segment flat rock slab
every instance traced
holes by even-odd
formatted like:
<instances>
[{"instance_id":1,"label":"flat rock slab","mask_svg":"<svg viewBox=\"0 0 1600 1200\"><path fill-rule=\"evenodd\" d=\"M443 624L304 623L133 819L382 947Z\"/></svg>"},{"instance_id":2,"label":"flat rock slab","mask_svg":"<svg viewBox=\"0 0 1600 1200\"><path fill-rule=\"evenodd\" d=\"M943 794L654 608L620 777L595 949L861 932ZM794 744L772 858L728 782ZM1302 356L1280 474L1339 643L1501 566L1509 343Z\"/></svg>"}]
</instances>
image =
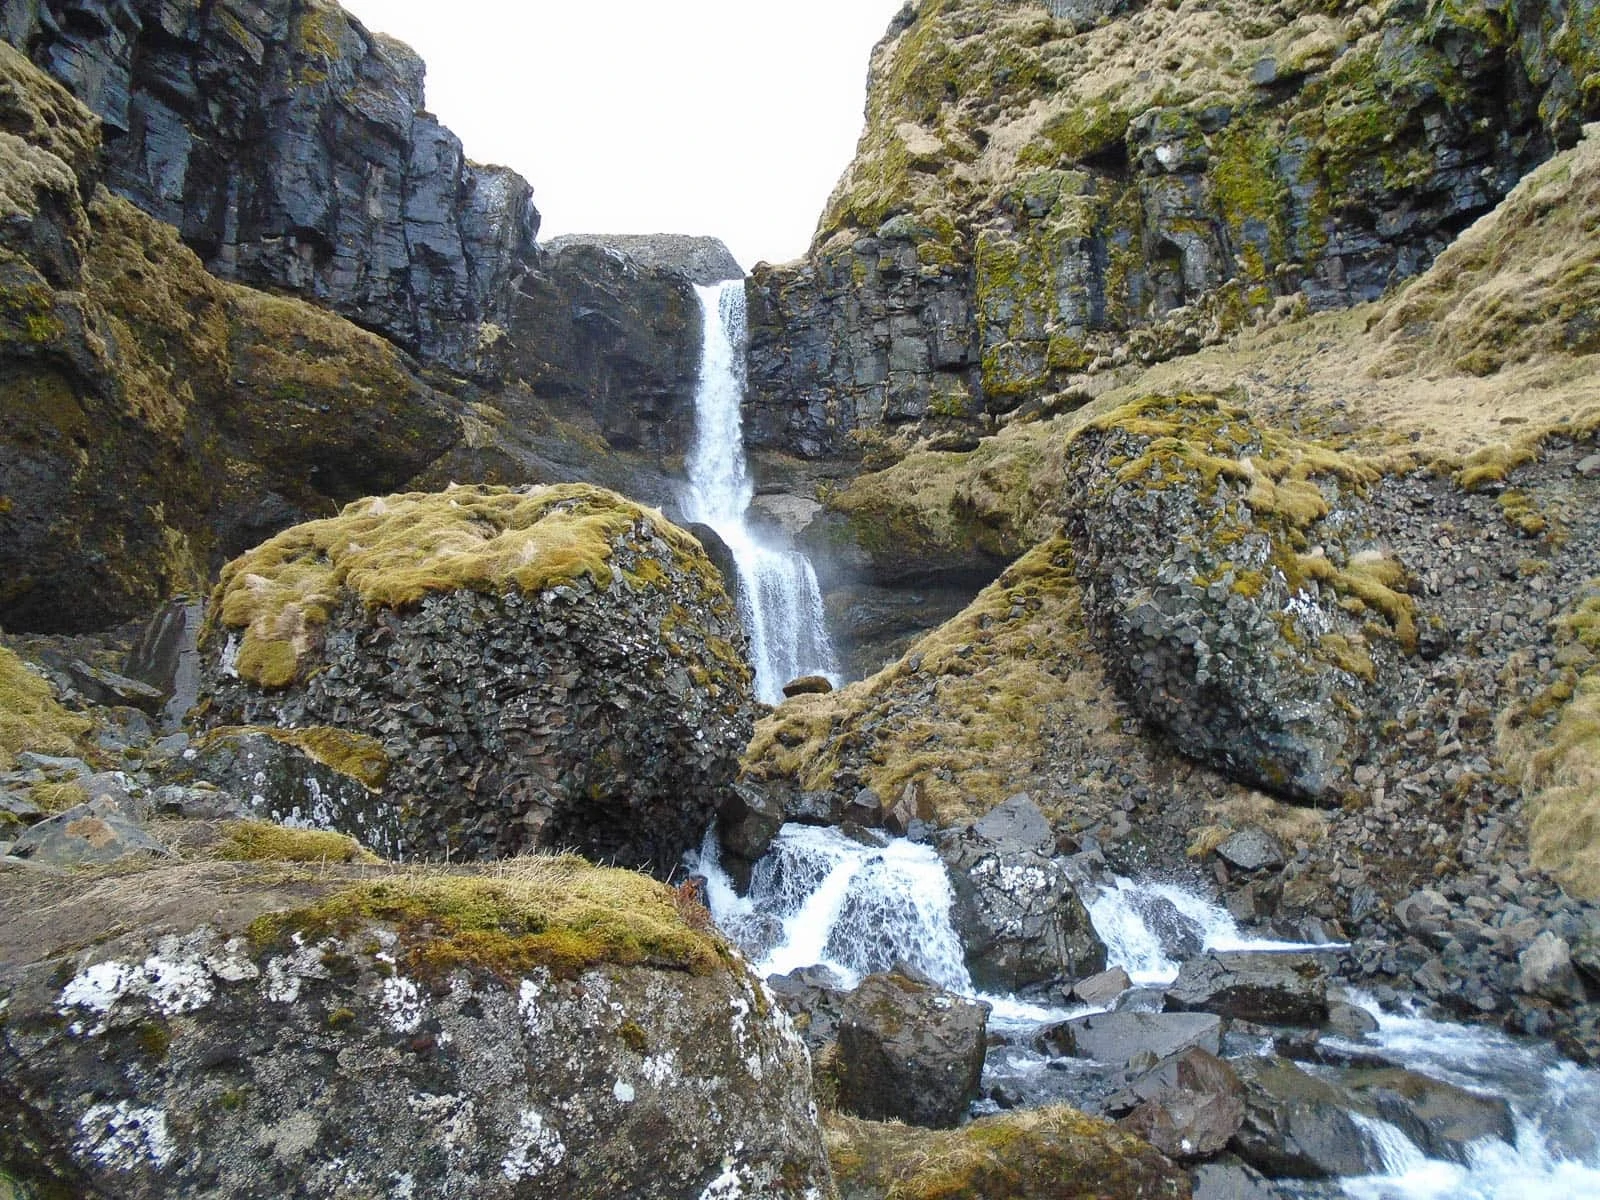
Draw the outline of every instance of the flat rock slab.
<instances>
[{"instance_id":1,"label":"flat rock slab","mask_svg":"<svg viewBox=\"0 0 1600 1200\"><path fill-rule=\"evenodd\" d=\"M1110 1012L1074 1019L1047 1030L1043 1036L1047 1045L1060 1048L1060 1052L1115 1065L1125 1064L1136 1056L1148 1052L1158 1059L1165 1059L1191 1047L1199 1047L1213 1054L1219 1053L1222 1027L1221 1017L1208 1013L1170 1012L1166 1013Z\"/></svg>"},{"instance_id":2,"label":"flat rock slab","mask_svg":"<svg viewBox=\"0 0 1600 1200\"><path fill-rule=\"evenodd\" d=\"M1169 1011L1201 1011L1263 1024L1308 1026L1322 1024L1328 1019L1327 966L1314 954L1247 951L1225 952L1210 952L1184 963L1174 984L1167 991L1166 1006Z\"/></svg>"},{"instance_id":3,"label":"flat rock slab","mask_svg":"<svg viewBox=\"0 0 1600 1200\"><path fill-rule=\"evenodd\" d=\"M1197 1047L1192 1047L1143 1076L1133 1089L1148 1097L1119 1123L1142 1137L1167 1156L1182 1160L1206 1159L1222 1151L1241 1127L1245 1111L1244 1089L1233 1069L1225 1061Z\"/></svg>"},{"instance_id":4,"label":"flat rock slab","mask_svg":"<svg viewBox=\"0 0 1600 1200\"><path fill-rule=\"evenodd\" d=\"M11 854L38 864L61 867L108 864L133 856L169 857L172 851L127 817L120 807L109 801L97 800L87 804L81 804L35 824L19 837L12 847Z\"/></svg>"}]
</instances>

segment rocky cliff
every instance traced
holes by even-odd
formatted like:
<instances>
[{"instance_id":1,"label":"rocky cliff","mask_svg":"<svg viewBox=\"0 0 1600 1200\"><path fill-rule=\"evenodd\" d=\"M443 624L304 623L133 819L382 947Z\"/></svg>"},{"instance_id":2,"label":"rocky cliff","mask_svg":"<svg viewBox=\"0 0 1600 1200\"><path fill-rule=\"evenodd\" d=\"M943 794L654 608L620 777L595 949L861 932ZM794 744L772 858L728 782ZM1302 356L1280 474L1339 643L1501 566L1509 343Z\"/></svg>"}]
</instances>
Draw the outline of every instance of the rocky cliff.
<instances>
[{"instance_id":1,"label":"rocky cliff","mask_svg":"<svg viewBox=\"0 0 1600 1200\"><path fill-rule=\"evenodd\" d=\"M518 278L537 263L538 216L528 183L509 170L470 163L456 137L423 109L423 63L407 46L371 32L327 0L284 0L206 5L126 0L119 2L7 5L0 31L94 111L105 125L107 185L145 212L175 228L213 274L314 299L419 355L465 370L474 369L489 326L503 322Z\"/></svg>"},{"instance_id":2,"label":"rocky cliff","mask_svg":"<svg viewBox=\"0 0 1600 1200\"><path fill-rule=\"evenodd\" d=\"M1323 309L1372 299L1418 271L1596 112L1596 12L1585 0L1544 5L1398 2L1381 5L1226 3L1044 5L1035 0L922 0L905 8L873 55L864 135L801 263L757 269L751 283L752 439L815 457L919 440L961 450L1019 409L1125 361L1156 361L1215 341L1285 302Z\"/></svg>"}]
</instances>

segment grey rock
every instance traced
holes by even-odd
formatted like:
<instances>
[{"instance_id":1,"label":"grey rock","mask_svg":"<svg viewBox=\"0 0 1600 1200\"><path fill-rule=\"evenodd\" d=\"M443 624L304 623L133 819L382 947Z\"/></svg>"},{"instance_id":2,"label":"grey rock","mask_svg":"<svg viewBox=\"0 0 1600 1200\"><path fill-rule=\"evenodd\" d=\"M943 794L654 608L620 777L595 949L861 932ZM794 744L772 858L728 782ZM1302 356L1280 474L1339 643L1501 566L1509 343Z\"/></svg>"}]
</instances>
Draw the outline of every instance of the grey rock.
<instances>
[{"instance_id":1,"label":"grey rock","mask_svg":"<svg viewBox=\"0 0 1600 1200\"><path fill-rule=\"evenodd\" d=\"M10 855L47 866L62 867L108 864L134 857L167 857L172 853L165 845L128 817L117 803L107 798L81 804L34 824L15 840Z\"/></svg>"},{"instance_id":2,"label":"grey rock","mask_svg":"<svg viewBox=\"0 0 1600 1200\"><path fill-rule=\"evenodd\" d=\"M765 855L786 819L781 804L758 785L739 781L726 790L717 811L717 827L724 865L740 889L748 887L750 872L756 862Z\"/></svg>"},{"instance_id":3,"label":"grey rock","mask_svg":"<svg viewBox=\"0 0 1600 1200\"><path fill-rule=\"evenodd\" d=\"M1574 467L1574 471L1585 478L1592 478L1600 474L1600 454L1592 454L1580 460Z\"/></svg>"},{"instance_id":4,"label":"grey rock","mask_svg":"<svg viewBox=\"0 0 1600 1200\"><path fill-rule=\"evenodd\" d=\"M816 675L800 677L785 683L781 691L786 698L803 695L816 695L827 694L834 690L832 682L824 676Z\"/></svg>"},{"instance_id":5,"label":"grey rock","mask_svg":"<svg viewBox=\"0 0 1600 1200\"><path fill-rule=\"evenodd\" d=\"M43 754L30 751L24 751L16 755L16 766L21 771L39 771L52 778L85 779L94 774L93 768L79 758Z\"/></svg>"},{"instance_id":6,"label":"grey rock","mask_svg":"<svg viewBox=\"0 0 1600 1200\"><path fill-rule=\"evenodd\" d=\"M1040 1036L1044 1045L1063 1048L1065 1052L1111 1065L1126 1064L1142 1053L1150 1053L1158 1060L1167 1059L1191 1047L1198 1047L1213 1055L1221 1052L1222 1018L1210 1013L1155 1013L1124 1011L1094 1014L1051 1027Z\"/></svg>"},{"instance_id":7,"label":"grey rock","mask_svg":"<svg viewBox=\"0 0 1600 1200\"><path fill-rule=\"evenodd\" d=\"M212 733L163 769L163 777L170 781L165 801L186 806L194 802L202 810L212 803L205 791L209 788L222 810L237 804L254 815L275 822L345 832L366 843L368 839L387 846L402 845L402 829L367 784L267 730L238 727Z\"/></svg>"},{"instance_id":8,"label":"grey rock","mask_svg":"<svg viewBox=\"0 0 1600 1200\"><path fill-rule=\"evenodd\" d=\"M1082 1003L1099 1006L1109 1005L1132 986L1128 973L1122 967L1116 967L1079 981L1073 987L1072 996Z\"/></svg>"},{"instance_id":9,"label":"grey rock","mask_svg":"<svg viewBox=\"0 0 1600 1200\"><path fill-rule=\"evenodd\" d=\"M200 659L198 651L198 638L204 617L204 604L180 597L164 603L147 624L139 640L129 652L123 673L158 690L167 699L161 711L163 731L170 733L176 731L198 698L200 683Z\"/></svg>"},{"instance_id":10,"label":"grey rock","mask_svg":"<svg viewBox=\"0 0 1600 1200\"><path fill-rule=\"evenodd\" d=\"M95 667L80 660L75 660L69 664L68 671L76 688L92 703L105 706L129 706L153 715L159 713L165 698L160 690L135 679Z\"/></svg>"},{"instance_id":11,"label":"grey rock","mask_svg":"<svg viewBox=\"0 0 1600 1200\"><path fill-rule=\"evenodd\" d=\"M1213 951L1184 963L1177 979L1167 992L1166 1007L1174 1011L1204 1011L1263 1024L1318 1025L1328 1019L1327 966L1315 955L1238 951Z\"/></svg>"},{"instance_id":12,"label":"grey rock","mask_svg":"<svg viewBox=\"0 0 1600 1200\"><path fill-rule=\"evenodd\" d=\"M73 1181L72 1194L258 1200L286 1195L391 1194L400 1182L420 1196L671 1200L732 1193L792 1200L828 1192L829 1170L812 1109L805 1048L738 962L701 972L601 963L558 974L541 965L422 973L413 954L442 944L427 930L410 929L397 947L393 931L368 924L297 947L288 935L264 943L244 936L252 915L292 911L313 896L271 865L190 863L99 882L99 901L73 894L71 879L0 872L8 914L23 895L49 895L51 904L33 920L0 928L0 984L7 994L6 1077L0 1123L29 1133L7 1143L7 1175Z\"/></svg>"},{"instance_id":13,"label":"grey rock","mask_svg":"<svg viewBox=\"0 0 1600 1200\"><path fill-rule=\"evenodd\" d=\"M838 1024L838 1054L835 1068L840 1109L873 1120L900 1120L910 1124L939 1128L956 1126L965 1116L970 1103L978 1096L984 1057L989 1006L895 974L868 976L847 1000Z\"/></svg>"},{"instance_id":14,"label":"grey rock","mask_svg":"<svg viewBox=\"0 0 1600 1200\"><path fill-rule=\"evenodd\" d=\"M744 278L744 271L724 244L716 238L674 234L621 235L567 234L552 239L544 245L548 252L558 255L571 247L590 246L619 252L646 269L679 274L695 285L708 285L722 281Z\"/></svg>"},{"instance_id":15,"label":"grey rock","mask_svg":"<svg viewBox=\"0 0 1600 1200\"><path fill-rule=\"evenodd\" d=\"M14 826L34 824L46 815L43 811L22 795L7 788L0 786L0 831L9 831Z\"/></svg>"},{"instance_id":16,"label":"grey rock","mask_svg":"<svg viewBox=\"0 0 1600 1200\"><path fill-rule=\"evenodd\" d=\"M1145 1099L1118 1123L1148 1140L1163 1153L1180 1160L1206 1159L1222 1151L1242 1126L1245 1110L1245 1091L1233 1069L1213 1053L1192 1047L1137 1080L1133 1090Z\"/></svg>"},{"instance_id":17,"label":"grey rock","mask_svg":"<svg viewBox=\"0 0 1600 1200\"><path fill-rule=\"evenodd\" d=\"M1014 815L1007 815L991 827L1008 839L998 844L979 833L977 826L944 832L935 843L949 873L955 896L951 917L964 946L968 969L979 988L1013 991L1033 985L1075 980L1104 970L1106 950L1062 865L1020 843L1014 838L1019 828Z\"/></svg>"},{"instance_id":18,"label":"grey rock","mask_svg":"<svg viewBox=\"0 0 1600 1200\"><path fill-rule=\"evenodd\" d=\"M1192 1200L1281 1200L1284 1194L1260 1173L1236 1158L1229 1156L1217 1160L1200 1164L1194 1169Z\"/></svg>"},{"instance_id":19,"label":"grey rock","mask_svg":"<svg viewBox=\"0 0 1600 1200\"><path fill-rule=\"evenodd\" d=\"M1350 1115L1351 1098L1333 1083L1317 1078L1284 1061L1264 1058L1249 1058L1235 1061L1235 1071L1246 1092L1245 1116L1230 1147L1251 1165L1270 1177L1320 1177L1360 1175L1382 1168L1381 1163Z\"/></svg>"},{"instance_id":20,"label":"grey rock","mask_svg":"<svg viewBox=\"0 0 1600 1200\"><path fill-rule=\"evenodd\" d=\"M1571 946L1563 939L1546 929L1517 957L1519 968L1518 986L1524 993L1563 1003L1581 1002L1586 994L1572 963Z\"/></svg>"},{"instance_id":21,"label":"grey rock","mask_svg":"<svg viewBox=\"0 0 1600 1200\"><path fill-rule=\"evenodd\" d=\"M1022 850L1044 855L1052 854L1055 847L1054 831L1044 814L1026 793L1019 793L1008 798L977 820L972 826L972 832L1002 850Z\"/></svg>"},{"instance_id":22,"label":"grey rock","mask_svg":"<svg viewBox=\"0 0 1600 1200\"><path fill-rule=\"evenodd\" d=\"M1235 833L1217 847L1216 853L1230 865L1244 871L1256 871L1282 866L1286 860L1282 845L1270 834L1257 826L1250 826Z\"/></svg>"}]
</instances>

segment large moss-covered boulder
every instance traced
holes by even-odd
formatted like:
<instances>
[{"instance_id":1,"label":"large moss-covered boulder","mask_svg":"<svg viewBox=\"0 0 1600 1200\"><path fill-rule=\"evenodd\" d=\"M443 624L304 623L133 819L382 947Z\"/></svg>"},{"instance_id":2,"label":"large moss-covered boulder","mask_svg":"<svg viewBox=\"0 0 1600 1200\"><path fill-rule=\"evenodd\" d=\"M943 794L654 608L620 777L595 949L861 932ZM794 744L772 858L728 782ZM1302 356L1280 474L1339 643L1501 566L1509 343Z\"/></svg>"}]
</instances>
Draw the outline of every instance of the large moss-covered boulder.
<instances>
[{"instance_id":1,"label":"large moss-covered boulder","mask_svg":"<svg viewBox=\"0 0 1600 1200\"><path fill-rule=\"evenodd\" d=\"M350 865L348 853L281 829L277 838L232 836L221 849L227 863L203 861L85 879L10 870L0 876L6 920L0 934L0 1180L15 1180L27 1194L126 1198L332 1196L621 1197L691 1200L701 1196L822 1197L832 1189L811 1102L806 1051L761 986L708 928L705 912L645 877L568 858L518 860L487 873Z\"/></svg>"},{"instance_id":2,"label":"large moss-covered boulder","mask_svg":"<svg viewBox=\"0 0 1600 1200\"><path fill-rule=\"evenodd\" d=\"M1393 679L1398 655L1417 648L1416 604L1406 592L1407 571L1371 532L1360 495L1379 474L1373 464L1269 431L1214 396L1142 400L1099 418L1074 443L1080 472L1069 506L1080 574L1092 596L1089 618L1126 701L1188 754L1211 761L1235 777L1288 797L1316 800L1340 793L1393 705L1383 681Z\"/></svg>"},{"instance_id":3,"label":"large moss-covered boulder","mask_svg":"<svg viewBox=\"0 0 1600 1200\"><path fill-rule=\"evenodd\" d=\"M576 848L598 859L666 870L699 838L714 814L751 729L750 677L736 614L699 543L656 514L601 488L567 485L519 490L463 488L358 501L337 517L294 527L228 565L212 601L213 621L205 638L205 719L209 724L331 727L377 740L390 765L374 805L344 824L384 853L429 857L498 857L536 848Z\"/></svg>"}]
</instances>

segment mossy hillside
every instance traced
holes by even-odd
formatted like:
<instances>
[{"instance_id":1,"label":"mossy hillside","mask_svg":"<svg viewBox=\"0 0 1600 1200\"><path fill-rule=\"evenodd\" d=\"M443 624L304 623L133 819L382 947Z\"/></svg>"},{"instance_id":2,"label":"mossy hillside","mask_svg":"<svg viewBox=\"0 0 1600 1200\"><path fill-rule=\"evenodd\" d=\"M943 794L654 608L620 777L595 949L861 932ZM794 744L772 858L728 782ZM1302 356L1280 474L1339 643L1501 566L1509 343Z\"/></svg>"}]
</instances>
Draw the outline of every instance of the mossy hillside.
<instances>
[{"instance_id":1,"label":"mossy hillside","mask_svg":"<svg viewBox=\"0 0 1600 1200\"><path fill-rule=\"evenodd\" d=\"M980 1118L957 1130L940 1131L866 1121L830 1114L824 1120L824 1132L831 1164L842 1194L860 1200L951 1200L974 1196L1007 1197L1022 1200L1096 1197L1102 1200L1152 1200L1161 1196L1178 1200L1190 1194L1185 1173L1142 1141L1107 1122L1064 1107L1049 1107Z\"/></svg>"},{"instance_id":2,"label":"mossy hillside","mask_svg":"<svg viewBox=\"0 0 1600 1200\"><path fill-rule=\"evenodd\" d=\"M1014 792L1036 787L1044 728L1059 725L1086 743L1112 734L1116 717L1100 702L1105 686L1086 636L1070 547L1058 537L1031 549L978 596L966 610L916 643L903 657L872 676L829 694L791 698L759 722L743 763L752 778L792 780L801 790L849 792L866 785L891 804L909 783L919 786L936 822L946 826L983 813Z\"/></svg>"},{"instance_id":3,"label":"mossy hillside","mask_svg":"<svg viewBox=\"0 0 1600 1200\"><path fill-rule=\"evenodd\" d=\"M1578 146L1528 175L1496 210L1463 232L1427 273L1404 291L1373 329L1385 346L1376 369L1397 372L1433 370L1487 376L1513 365L1559 356L1586 356L1600 350L1600 130L1593 128Z\"/></svg>"},{"instance_id":4,"label":"mossy hillside","mask_svg":"<svg viewBox=\"0 0 1600 1200\"><path fill-rule=\"evenodd\" d=\"M398 938L392 952L406 973L434 980L460 968L516 976L542 967L566 977L603 964L642 965L706 974L734 969L738 960L716 935L704 910L672 889L634 872L596 866L576 856L518 858L481 871L394 871L326 889L324 894L305 906L261 916L248 930L257 948L287 946L297 938L312 942L387 931Z\"/></svg>"},{"instance_id":5,"label":"mossy hillside","mask_svg":"<svg viewBox=\"0 0 1600 1200\"><path fill-rule=\"evenodd\" d=\"M460 589L497 593L514 589L534 593L585 577L602 589L616 581L611 561L616 544L642 531L665 540L677 562L705 576L714 571L697 541L653 512L588 484L524 489L457 488L441 493L414 493L355 502L337 517L294 527L227 565L212 600L216 628L240 635L236 667L240 677L269 690L289 686L308 669L322 628L347 593L368 607L406 608L429 594ZM650 587L650 580L641 574L627 584Z\"/></svg>"},{"instance_id":6,"label":"mossy hillside","mask_svg":"<svg viewBox=\"0 0 1600 1200\"><path fill-rule=\"evenodd\" d=\"M8 43L0 42L0 130L40 149L62 162L76 176L92 178L101 146L100 120L67 90L35 69L24 54Z\"/></svg>"},{"instance_id":7,"label":"mossy hillside","mask_svg":"<svg viewBox=\"0 0 1600 1200\"><path fill-rule=\"evenodd\" d=\"M83 752L82 740L92 727L90 721L63 708L56 699L48 682L31 671L17 655L8 649L0 646L0 770L9 770L14 764L16 754L25 750L58 755L73 755Z\"/></svg>"}]
</instances>

